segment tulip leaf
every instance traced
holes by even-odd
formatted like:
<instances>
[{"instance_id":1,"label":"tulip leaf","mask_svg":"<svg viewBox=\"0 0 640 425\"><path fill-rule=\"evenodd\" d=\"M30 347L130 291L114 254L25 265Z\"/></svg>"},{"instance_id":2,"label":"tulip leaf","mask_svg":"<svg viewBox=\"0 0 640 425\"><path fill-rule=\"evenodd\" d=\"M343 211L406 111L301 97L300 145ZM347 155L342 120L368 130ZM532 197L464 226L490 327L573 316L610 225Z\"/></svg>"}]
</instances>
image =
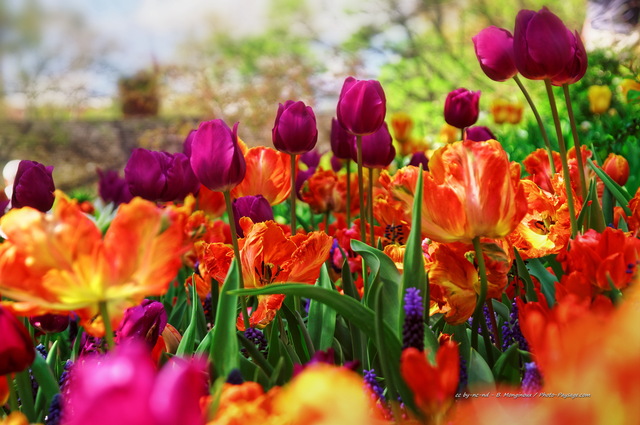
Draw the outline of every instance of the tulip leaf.
<instances>
[{"instance_id":1,"label":"tulip leaf","mask_svg":"<svg viewBox=\"0 0 640 425\"><path fill-rule=\"evenodd\" d=\"M210 355L216 372L218 376L224 377L228 376L231 371L239 368L238 357L238 341L236 335L236 322L238 311L238 295L229 292L239 288L239 267L235 259L231 263L229 271L220 292L213 331Z\"/></svg>"},{"instance_id":2,"label":"tulip leaf","mask_svg":"<svg viewBox=\"0 0 640 425\"><path fill-rule=\"evenodd\" d=\"M27 369L15 374L15 381L20 399L21 410L29 420L29 423L35 422L37 418L34 404L32 384L28 369ZM42 358L40 354L36 352L36 357L40 356Z\"/></svg>"},{"instance_id":3,"label":"tulip leaf","mask_svg":"<svg viewBox=\"0 0 640 425\"><path fill-rule=\"evenodd\" d=\"M176 351L176 355L180 356L189 355L193 353L196 338L197 328L197 321L196 316L198 311L199 301L195 285L192 285L191 290L191 298L192 302L191 315L191 319Z\"/></svg>"},{"instance_id":4,"label":"tulip leaf","mask_svg":"<svg viewBox=\"0 0 640 425\"><path fill-rule=\"evenodd\" d=\"M347 256L343 249L339 245L339 248L344 258L342 270L341 274L342 278L342 287L345 294L359 301L360 301L360 295L353 281L353 278L351 273Z\"/></svg>"},{"instance_id":5,"label":"tulip leaf","mask_svg":"<svg viewBox=\"0 0 640 425\"><path fill-rule=\"evenodd\" d=\"M589 207L590 211L589 218L589 228L593 229L600 233L604 230L606 226L603 213L599 201L596 189L596 185L594 181L592 181L590 187L588 196L590 204Z\"/></svg>"},{"instance_id":6,"label":"tulip leaf","mask_svg":"<svg viewBox=\"0 0 640 425\"><path fill-rule=\"evenodd\" d=\"M429 296L427 280L425 269L425 263L424 254L422 248L421 221L422 213L423 179L422 165L420 165L418 178L416 186L412 214L412 221L410 233L407 241L405 250L401 292L400 295L401 300L408 288L413 287L418 289L423 299L423 307L429 305ZM404 308L399 308L399 317L400 335L404 321Z\"/></svg>"},{"instance_id":7,"label":"tulip leaf","mask_svg":"<svg viewBox=\"0 0 640 425\"><path fill-rule=\"evenodd\" d=\"M514 251L516 262L517 270L519 277L523 280L525 288L525 292L527 301L532 302L538 301L537 295L534 289L534 285L528 270L518 250L514 247Z\"/></svg>"},{"instance_id":8,"label":"tulip leaf","mask_svg":"<svg viewBox=\"0 0 640 425\"><path fill-rule=\"evenodd\" d=\"M471 347L470 340L469 336L467 332L468 329L466 324L462 324L456 325L445 324L443 329L443 333L453 335L454 340L459 343L459 350L460 354L465 361L469 364L470 358L470 351ZM432 348L432 351L434 358L430 360L435 361L435 354L439 346L439 344Z\"/></svg>"},{"instance_id":9,"label":"tulip leaf","mask_svg":"<svg viewBox=\"0 0 640 425\"><path fill-rule=\"evenodd\" d=\"M351 245L353 251L362 256L366 264L370 269L370 274L368 278L370 283L369 291L365 291L365 304L371 309L374 304L373 296L377 286L382 286L383 296L386 306L384 313L384 320L394 331L398 337L401 335L400 329L399 314L402 287L401 284L401 276L392 260L387 255L375 248L373 248L360 241L353 239Z\"/></svg>"},{"instance_id":10,"label":"tulip leaf","mask_svg":"<svg viewBox=\"0 0 640 425\"><path fill-rule=\"evenodd\" d=\"M518 350L518 343L516 342L511 345L507 350L500 355L493 368L493 374L498 381L507 383L514 386L518 385L520 382L520 362Z\"/></svg>"},{"instance_id":11,"label":"tulip leaf","mask_svg":"<svg viewBox=\"0 0 640 425\"><path fill-rule=\"evenodd\" d=\"M285 302L281 307L280 311L284 316L287 322L288 335L293 345L297 357L300 361L301 364L307 363L310 359L313 351L313 346L310 347L311 343L306 343L304 334L308 333L303 323L299 322L294 311Z\"/></svg>"},{"instance_id":12,"label":"tulip leaf","mask_svg":"<svg viewBox=\"0 0 640 425\"><path fill-rule=\"evenodd\" d=\"M308 324L308 331L315 350L325 350L331 347L333 341L336 323L336 311L328 306L316 300L311 300L309 309ZM329 290L334 290L327 268L326 263L321 269L320 276L315 285Z\"/></svg>"},{"instance_id":13,"label":"tulip leaf","mask_svg":"<svg viewBox=\"0 0 640 425\"><path fill-rule=\"evenodd\" d=\"M555 284L557 280L556 276L549 272L538 258L534 258L527 260L527 267L530 274L535 276L541 282L541 289L547 301L547 303L551 308L555 303Z\"/></svg>"},{"instance_id":14,"label":"tulip leaf","mask_svg":"<svg viewBox=\"0 0 640 425\"><path fill-rule=\"evenodd\" d=\"M589 165L594 171L622 207L627 215L631 215L631 211L628 206L629 202L632 198L623 187L620 186L599 167L590 159L587 159Z\"/></svg>"},{"instance_id":15,"label":"tulip leaf","mask_svg":"<svg viewBox=\"0 0 640 425\"><path fill-rule=\"evenodd\" d=\"M479 392L495 390L495 380L492 372L485 360L475 349L471 348L470 354L470 358L467 370L468 370L468 387L471 392Z\"/></svg>"},{"instance_id":16,"label":"tulip leaf","mask_svg":"<svg viewBox=\"0 0 640 425\"><path fill-rule=\"evenodd\" d=\"M31 367L32 374L39 386L36 398L36 412L39 412L43 410L44 406L49 406L55 394L59 393L59 388L58 383L47 361L38 353L36 353L36 357ZM52 356L56 359L57 344L57 340L51 348L47 360Z\"/></svg>"}]
</instances>

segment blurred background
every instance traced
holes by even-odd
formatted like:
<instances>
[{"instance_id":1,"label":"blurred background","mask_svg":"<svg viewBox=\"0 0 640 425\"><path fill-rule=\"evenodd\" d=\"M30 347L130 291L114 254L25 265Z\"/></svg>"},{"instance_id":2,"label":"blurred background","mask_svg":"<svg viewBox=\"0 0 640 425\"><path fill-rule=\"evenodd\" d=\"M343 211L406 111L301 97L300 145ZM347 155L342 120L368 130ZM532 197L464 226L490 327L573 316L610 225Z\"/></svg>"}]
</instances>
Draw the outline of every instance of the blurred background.
<instances>
[{"instance_id":1,"label":"blurred background","mask_svg":"<svg viewBox=\"0 0 640 425\"><path fill-rule=\"evenodd\" d=\"M490 126L517 160L532 149L521 142L538 136L527 127L532 114L525 109L523 124L498 124L490 113L495 101L525 102L513 81L496 83L481 73L470 38L490 24L513 30L515 16L520 9L538 10L545 4L571 28L583 31L589 8L586 0L567 0L560 2L513 0L235 0L121 0L99 1L69 0L0 0L0 164L15 158L31 159L56 166L55 179L60 188L91 184L97 167L122 169L130 150L137 146L153 149L179 150L186 133L204 119L223 118L227 123L240 122L240 137L250 145L271 145L271 131L279 101L302 100L313 107L318 117L321 146L327 146L330 122L342 84L346 76L380 80L387 94L389 115L400 112L408 113L414 124L413 135L427 150L442 142L444 98L449 91L459 87L482 91L480 124ZM591 59L591 67L583 85L616 83L615 78L637 75L632 59L607 46ZM587 95L578 88L576 95L588 114ZM543 93L543 88L528 82L533 93Z\"/></svg>"}]
</instances>

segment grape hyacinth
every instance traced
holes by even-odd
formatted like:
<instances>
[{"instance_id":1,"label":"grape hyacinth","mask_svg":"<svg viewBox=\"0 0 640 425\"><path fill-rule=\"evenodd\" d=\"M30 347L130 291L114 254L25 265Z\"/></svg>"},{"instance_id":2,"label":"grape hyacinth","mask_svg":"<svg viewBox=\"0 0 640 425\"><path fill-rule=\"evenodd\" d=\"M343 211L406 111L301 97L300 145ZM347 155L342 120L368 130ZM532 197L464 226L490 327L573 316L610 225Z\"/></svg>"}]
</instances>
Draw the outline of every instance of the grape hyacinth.
<instances>
[{"instance_id":1,"label":"grape hyacinth","mask_svg":"<svg viewBox=\"0 0 640 425\"><path fill-rule=\"evenodd\" d=\"M542 388L542 377L540 372L537 366L533 361L529 363L525 363L524 368L524 374L522 382L522 391L525 393L531 394L539 392Z\"/></svg>"},{"instance_id":2,"label":"grape hyacinth","mask_svg":"<svg viewBox=\"0 0 640 425\"><path fill-rule=\"evenodd\" d=\"M62 406L61 399L62 397L60 393L53 396L49 409L47 416L44 419L44 425L57 425L61 423L62 415Z\"/></svg>"},{"instance_id":3,"label":"grape hyacinth","mask_svg":"<svg viewBox=\"0 0 640 425\"><path fill-rule=\"evenodd\" d=\"M460 357L460 364L459 377L458 392L461 392L465 390L468 384L468 379L467 364L465 359L461 356Z\"/></svg>"},{"instance_id":4,"label":"grape hyacinth","mask_svg":"<svg viewBox=\"0 0 640 425\"><path fill-rule=\"evenodd\" d=\"M387 400L384 395L384 389L378 381L377 376L374 369L368 370L363 370L363 376L366 387L371 391L372 395L378 399L383 402Z\"/></svg>"},{"instance_id":5,"label":"grape hyacinth","mask_svg":"<svg viewBox=\"0 0 640 425\"><path fill-rule=\"evenodd\" d=\"M413 347L421 351L424 351L424 308L422 298L420 294L420 290L416 288L407 288L404 300L404 309L405 315L403 327L403 349Z\"/></svg>"},{"instance_id":6,"label":"grape hyacinth","mask_svg":"<svg viewBox=\"0 0 640 425\"><path fill-rule=\"evenodd\" d=\"M484 304L483 311L483 312L486 323L487 328L490 330L492 329L490 314L487 306L485 305ZM495 343L495 337L491 331L489 332L490 340L494 345ZM478 334L482 335L483 333L482 327L479 323L477 330ZM473 317L470 317L468 320L469 325L473 327Z\"/></svg>"},{"instance_id":7,"label":"grape hyacinth","mask_svg":"<svg viewBox=\"0 0 640 425\"><path fill-rule=\"evenodd\" d=\"M502 349L504 351L515 342L517 342L520 349L525 351L529 351L529 346L521 331L518 316L519 313L517 303L513 301L509 319L502 326L502 334L503 340Z\"/></svg>"},{"instance_id":8,"label":"grape hyacinth","mask_svg":"<svg viewBox=\"0 0 640 425\"><path fill-rule=\"evenodd\" d=\"M244 335L247 339L255 344L259 352L263 354L266 358L268 351L268 343L262 331L258 329L254 328L250 328L244 331ZM242 347L242 353L245 357L249 357L249 353Z\"/></svg>"}]
</instances>

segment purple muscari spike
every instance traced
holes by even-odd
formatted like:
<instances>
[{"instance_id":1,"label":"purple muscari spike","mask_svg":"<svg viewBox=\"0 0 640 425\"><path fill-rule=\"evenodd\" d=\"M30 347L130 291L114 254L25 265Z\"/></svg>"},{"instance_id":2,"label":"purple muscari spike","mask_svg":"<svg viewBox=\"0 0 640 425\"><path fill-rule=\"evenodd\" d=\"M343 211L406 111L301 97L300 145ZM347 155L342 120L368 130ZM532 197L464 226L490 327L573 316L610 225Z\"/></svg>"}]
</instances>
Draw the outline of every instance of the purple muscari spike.
<instances>
[{"instance_id":1,"label":"purple muscari spike","mask_svg":"<svg viewBox=\"0 0 640 425\"><path fill-rule=\"evenodd\" d=\"M374 370L370 369L371 370L363 370L363 376L365 384L378 399L382 401L386 401L384 394L384 389L377 380L377 376Z\"/></svg>"},{"instance_id":2,"label":"purple muscari spike","mask_svg":"<svg viewBox=\"0 0 640 425\"><path fill-rule=\"evenodd\" d=\"M258 329L254 328L250 328L244 331L244 336L255 344L260 352L266 357L268 350L268 343L262 331ZM244 356L248 357L248 354L244 348L242 350Z\"/></svg>"},{"instance_id":3,"label":"purple muscari spike","mask_svg":"<svg viewBox=\"0 0 640 425\"><path fill-rule=\"evenodd\" d=\"M519 324L517 303L514 301L512 304L512 308L510 313L509 320L502 325L502 330L503 342L502 349L504 351L515 342L517 342L521 350L529 351L529 347L527 342L523 335Z\"/></svg>"},{"instance_id":4,"label":"purple muscari spike","mask_svg":"<svg viewBox=\"0 0 640 425\"><path fill-rule=\"evenodd\" d=\"M524 374L522 382L522 392L530 394L539 392L542 388L542 376L537 366L534 362L526 363L525 364Z\"/></svg>"},{"instance_id":5,"label":"purple muscari spike","mask_svg":"<svg viewBox=\"0 0 640 425\"><path fill-rule=\"evenodd\" d=\"M59 393L53 396L49 409L48 413L44 420L45 425L57 425L61 423L62 415L62 395Z\"/></svg>"},{"instance_id":6,"label":"purple muscari spike","mask_svg":"<svg viewBox=\"0 0 640 425\"><path fill-rule=\"evenodd\" d=\"M468 384L468 380L467 365L466 361L461 355L460 358L460 362L459 381L458 392L464 391L466 388Z\"/></svg>"},{"instance_id":7,"label":"purple muscari spike","mask_svg":"<svg viewBox=\"0 0 640 425\"><path fill-rule=\"evenodd\" d=\"M229 374L227 378L226 382L233 385L242 385L244 382L244 380L241 373L238 369L233 369Z\"/></svg>"},{"instance_id":8,"label":"purple muscari spike","mask_svg":"<svg viewBox=\"0 0 640 425\"><path fill-rule=\"evenodd\" d=\"M46 349L44 345L43 344L39 344L35 347L37 352L42 355L42 357L46 359L48 354Z\"/></svg>"},{"instance_id":9,"label":"purple muscari spike","mask_svg":"<svg viewBox=\"0 0 640 425\"><path fill-rule=\"evenodd\" d=\"M403 327L403 350L409 347L413 347L421 351L424 351L424 308L419 288L407 288L404 300L404 307L405 315Z\"/></svg>"}]
</instances>

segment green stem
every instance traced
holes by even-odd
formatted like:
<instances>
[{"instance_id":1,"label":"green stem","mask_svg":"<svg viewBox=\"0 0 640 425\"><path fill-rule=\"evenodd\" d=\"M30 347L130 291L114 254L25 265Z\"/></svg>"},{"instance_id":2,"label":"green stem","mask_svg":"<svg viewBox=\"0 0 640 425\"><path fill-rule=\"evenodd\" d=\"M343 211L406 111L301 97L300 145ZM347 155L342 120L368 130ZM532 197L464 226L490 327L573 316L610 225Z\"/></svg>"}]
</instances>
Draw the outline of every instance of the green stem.
<instances>
[{"instance_id":1,"label":"green stem","mask_svg":"<svg viewBox=\"0 0 640 425\"><path fill-rule=\"evenodd\" d=\"M20 398L21 410L29 420L29 424L36 421L36 417L34 401L32 393L32 385L30 375L28 370L21 371L15 375L15 380Z\"/></svg>"},{"instance_id":2,"label":"green stem","mask_svg":"<svg viewBox=\"0 0 640 425\"><path fill-rule=\"evenodd\" d=\"M346 159L346 182L347 180L346 187L346 220L347 228L351 228L351 169L351 159Z\"/></svg>"},{"instance_id":3,"label":"green stem","mask_svg":"<svg viewBox=\"0 0 640 425\"><path fill-rule=\"evenodd\" d=\"M243 272L242 263L240 257L238 243L237 232L235 223L235 219L232 207L230 191L226 189L223 193L225 201L230 229L235 260L238 267L239 288L244 288ZM245 328L246 329L250 329L250 324L246 301L245 297L241 295L239 297L241 304L241 311Z\"/></svg>"},{"instance_id":4,"label":"green stem","mask_svg":"<svg viewBox=\"0 0 640 425\"><path fill-rule=\"evenodd\" d=\"M605 186L602 197L602 208L606 225L609 226L609 225L613 226L614 220L614 212L613 212L615 205L616 201L613 196L610 190Z\"/></svg>"},{"instance_id":5,"label":"green stem","mask_svg":"<svg viewBox=\"0 0 640 425\"><path fill-rule=\"evenodd\" d=\"M570 217L571 231L571 238L575 237L577 230L577 225L571 184L570 175L567 159L567 152L555 100L551 83L549 79L545 79L544 81L555 125L556 133L558 140L560 154L566 193Z\"/></svg>"},{"instance_id":6,"label":"green stem","mask_svg":"<svg viewBox=\"0 0 640 425\"><path fill-rule=\"evenodd\" d=\"M461 131L461 141L464 141L465 139L465 129L464 127L460 129Z\"/></svg>"},{"instance_id":7,"label":"green stem","mask_svg":"<svg viewBox=\"0 0 640 425\"><path fill-rule=\"evenodd\" d=\"M297 196L295 188L296 178L296 160L295 162L296 154L291 154L291 189L290 195L291 213L290 217L291 217L290 223L292 236L296 234L296 198Z\"/></svg>"},{"instance_id":8,"label":"green stem","mask_svg":"<svg viewBox=\"0 0 640 425\"><path fill-rule=\"evenodd\" d=\"M580 142L571 101L568 84L562 84L563 90L572 132L578 167L579 179L580 177L581 194L583 201L587 199L587 188L585 176Z\"/></svg>"},{"instance_id":9,"label":"green stem","mask_svg":"<svg viewBox=\"0 0 640 425\"><path fill-rule=\"evenodd\" d=\"M328 236L329 234L329 228L330 214L330 210L327 210L325 213L325 232Z\"/></svg>"},{"instance_id":10,"label":"green stem","mask_svg":"<svg viewBox=\"0 0 640 425\"><path fill-rule=\"evenodd\" d=\"M370 238L371 246L375 246L374 220L373 213L373 167L368 169L369 174L368 191L368 217L370 228Z\"/></svg>"},{"instance_id":11,"label":"green stem","mask_svg":"<svg viewBox=\"0 0 640 425\"><path fill-rule=\"evenodd\" d=\"M483 306L485 302L488 289L487 277L486 272L486 267L479 236L477 236L472 240L475 252L475 256L478 266L478 272L480 279L480 290L473 316L472 337L472 346L476 351L478 348L478 328L481 324L483 320Z\"/></svg>"},{"instance_id":12,"label":"green stem","mask_svg":"<svg viewBox=\"0 0 640 425\"><path fill-rule=\"evenodd\" d=\"M16 393L16 388L15 381L11 380L9 376L6 377L9 390L9 407L11 412L15 412L19 411L19 408L18 397Z\"/></svg>"},{"instance_id":13,"label":"green stem","mask_svg":"<svg viewBox=\"0 0 640 425\"><path fill-rule=\"evenodd\" d=\"M552 177L555 173L555 165L553 159L552 150L548 134L545 128L539 113L534 103L527 90L517 75L513 77L518 86L522 92L530 107L535 117L545 144L549 160L550 168Z\"/></svg>"},{"instance_id":14,"label":"green stem","mask_svg":"<svg viewBox=\"0 0 640 425\"><path fill-rule=\"evenodd\" d=\"M98 307L99 307L99 311L103 321L105 330L105 337L107 344L109 350L113 350L115 347L114 334L112 327L108 311L107 301L100 301Z\"/></svg>"},{"instance_id":15,"label":"green stem","mask_svg":"<svg viewBox=\"0 0 640 425\"><path fill-rule=\"evenodd\" d=\"M357 157L358 177L359 199L360 219L360 223L361 241L366 244L366 208L364 204L364 194L363 175L362 152L362 136L357 135Z\"/></svg>"}]
</instances>

